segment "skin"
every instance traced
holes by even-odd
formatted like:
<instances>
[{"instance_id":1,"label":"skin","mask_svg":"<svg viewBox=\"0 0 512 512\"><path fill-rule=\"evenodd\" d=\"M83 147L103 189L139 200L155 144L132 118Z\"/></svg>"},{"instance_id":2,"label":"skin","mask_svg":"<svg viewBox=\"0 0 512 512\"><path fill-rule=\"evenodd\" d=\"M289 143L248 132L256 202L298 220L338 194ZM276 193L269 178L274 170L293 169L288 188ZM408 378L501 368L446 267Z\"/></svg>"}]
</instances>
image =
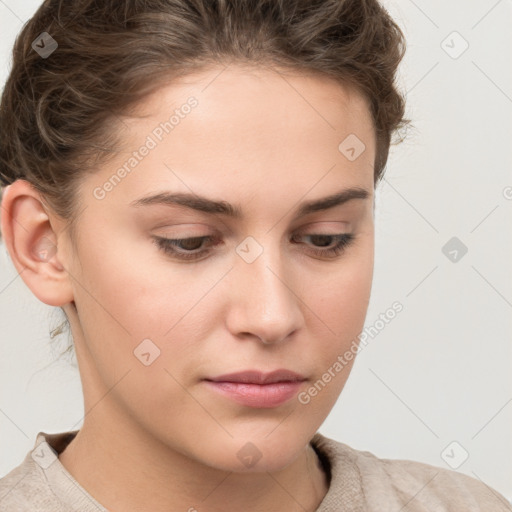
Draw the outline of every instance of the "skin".
<instances>
[{"instance_id":1,"label":"skin","mask_svg":"<svg viewBox=\"0 0 512 512\"><path fill-rule=\"evenodd\" d=\"M76 246L70 242L66 221L56 216L27 182L18 180L4 191L2 229L12 261L33 293L46 304L63 307L70 321L84 393L85 416L81 430L59 459L86 490L112 512L197 510L208 511L314 511L327 493L329 482L309 441L331 411L349 376L353 359L306 405L294 398L279 407L263 409L241 405L210 390L201 379L233 371L291 369L307 377L300 390L307 390L347 350L363 328L371 291L374 257L374 131L367 103L360 94L324 77L259 68L249 69L231 64L227 69L211 68L166 85L139 105L138 116L125 117L121 130L123 146L117 157L83 179L78 193L84 209L78 220ZM199 103L135 168L100 201L93 195L145 140L149 133L192 95ZM163 190L193 193L239 205L245 218L233 219L169 205L129 206L132 201ZM182 261L158 249L151 237L183 238L216 234L222 242L197 262ZM299 218L294 214L299 202L325 197L345 187L365 188L370 196ZM311 253L322 245L304 235L353 233L357 238L336 257L323 257ZM350 133L356 134L367 147L358 158L351 162L337 148ZM234 250L250 235L264 250L250 265ZM148 337L160 350L160 356L146 367L133 352ZM253 467L244 467L236 453L250 441L262 456ZM50 259L42 260L36 254L48 239L56 246ZM293 233L301 234L300 243L290 242Z\"/></svg>"}]
</instances>

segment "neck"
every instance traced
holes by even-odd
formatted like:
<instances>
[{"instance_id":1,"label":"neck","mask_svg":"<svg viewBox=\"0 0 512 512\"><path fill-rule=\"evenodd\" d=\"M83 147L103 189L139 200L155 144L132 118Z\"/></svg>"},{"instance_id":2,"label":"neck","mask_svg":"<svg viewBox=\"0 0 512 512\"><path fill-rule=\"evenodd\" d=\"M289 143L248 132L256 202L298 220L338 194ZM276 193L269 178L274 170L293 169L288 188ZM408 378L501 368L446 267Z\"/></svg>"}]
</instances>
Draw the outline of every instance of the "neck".
<instances>
[{"instance_id":1,"label":"neck","mask_svg":"<svg viewBox=\"0 0 512 512\"><path fill-rule=\"evenodd\" d=\"M315 511L328 490L328 482L317 454L309 443L292 463L280 471L249 472L243 473L224 471L204 464L161 444L141 429L120 429L120 423L96 423L86 417L83 427L59 457L60 461L75 479L100 503L111 512L132 512L144 510L155 512L187 511L216 512L227 512L245 510L249 512L298 511ZM116 426L110 429L104 425Z\"/></svg>"}]
</instances>

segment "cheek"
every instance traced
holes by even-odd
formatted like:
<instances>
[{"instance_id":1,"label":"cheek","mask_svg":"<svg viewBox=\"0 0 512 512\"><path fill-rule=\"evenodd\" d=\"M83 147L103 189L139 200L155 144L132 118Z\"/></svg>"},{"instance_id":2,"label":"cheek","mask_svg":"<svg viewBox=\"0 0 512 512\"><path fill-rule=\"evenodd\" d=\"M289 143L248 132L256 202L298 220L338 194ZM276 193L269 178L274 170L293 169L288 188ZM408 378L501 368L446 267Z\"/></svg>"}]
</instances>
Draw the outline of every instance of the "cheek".
<instances>
[{"instance_id":1,"label":"cheek","mask_svg":"<svg viewBox=\"0 0 512 512\"><path fill-rule=\"evenodd\" d=\"M334 406L348 379L356 358L359 342L359 336L363 329L370 295L372 278L372 262L361 257L355 264L348 265L334 274L325 286L316 286L308 296L308 305L312 310L310 321L311 329L308 337L314 341L314 349L310 358L317 370L314 380L299 398L299 403L304 405L305 422L308 416L317 418L320 423Z\"/></svg>"},{"instance_id":2,"label":"cheek","mask_svg":"<svg viewBox=\"0 0 512 512\"><path fill-rule=\"evenodd\" d=\"M336 361L338 356L346 352L355 343L359 343L358 337L363 329L371 292L373 276L373 239L370 234L364 239L360 239L358 247L351 252L349 257L342 259L333 267L331 272L325 272L319 280L318 275L309 282L307 289L306 302L311 311L310 325L317 325L316 345L319 355L319 367L327 369ZM348 371L342 373L348 373L353 364L353 360L346 365Z\"/></svg>"},{"instance_id":3,"label":"cheek","mask_svg":"<svg viewBox=\"0 0 512 512\"><path fill-rule=\"evenodd\" d=\"M161 391L151 395L157 397L169 384L170 376L163 369L169 370L181 383L187 374L193 374L194 364L202 352L202 344L207 342L210 333L218 323L220 302L211 290L229 268L224 265L194 266L174 262L162 255L151 241L135 240L129 236L123 237L119 232L114 242L106 240L95 240L94 244L81 248L80 255L79 278L84 287L77 284L75 297L86 344L101 379L107 387L114 386L121 376L130 370L129 380L138 379L147 386L153 386ZM144 366L138 356L148 359L144 354L150 352L149 360L157 356L149 367Z\"/></svg>"},{"instance_id":4,"label":"cheek","mask_svg":"<svg viewBox=\"0 0 512 512\"><path fill-rule=\"evenodd\" d=\"M82 302L87 304L101 323L108 324L132 337L134 341L142 335L163 335L184 312L186 306L198 292L194 290L201 286L197 279L190 279L191 273L179 267L176 263L166 260L150 240L129 236L123 237L122 233L117 233L114 240L95 240L94 244L82 249L80 255L81 266L80 271L84 290L80 287L76 290ZM112 233L116 231L109 227L108 232Z\"/></svg>"},{"instance_id":5,"label":"cheek","mask_svg":"<svg viewBox=\"0 0 512 512\"><path fill-rule=\"evenodd\" d=\"M309 284L307 292L308 300L315 304L319 309L318 313L326 322L336 334L344 334L350 326L357 326L363 321L366 314L372 286L374 259L374 246L372 234L368 234L359 239L356 246L349 251L346 258L343 257L333 265L331 270L326 270L315 277L314 281Z\"/></svg>"}]
</instances>

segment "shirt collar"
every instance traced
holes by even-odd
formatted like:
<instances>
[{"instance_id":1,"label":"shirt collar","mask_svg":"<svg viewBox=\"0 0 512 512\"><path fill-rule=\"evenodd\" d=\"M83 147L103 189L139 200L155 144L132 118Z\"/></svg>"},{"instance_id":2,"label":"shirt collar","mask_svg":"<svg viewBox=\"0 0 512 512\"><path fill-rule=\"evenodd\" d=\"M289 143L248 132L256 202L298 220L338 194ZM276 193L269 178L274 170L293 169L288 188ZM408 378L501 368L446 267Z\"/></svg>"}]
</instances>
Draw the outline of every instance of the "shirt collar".
<instances>
[{"instance_id":1,"label":"shirt collar","mask_svg":"<svg viewBox=\"0 0 512 512\"><path fill-rule=\"evenodd\" d=\"M310 443L321 461L329 482L329 488L324 498L315 512L334 512L340 510L341 505L346 512L364 512L364 501L360 474L350 454L350 450L344 444L324 436L318 432L313 437ZM42 470L52 490L59 500L71 510L78 512L109 512L92 497L73 477L62 464L58 457L76 435L78 430L50 434L43 432L38 432L34 448L29 454Z\"/></svg>"}]
</instances>

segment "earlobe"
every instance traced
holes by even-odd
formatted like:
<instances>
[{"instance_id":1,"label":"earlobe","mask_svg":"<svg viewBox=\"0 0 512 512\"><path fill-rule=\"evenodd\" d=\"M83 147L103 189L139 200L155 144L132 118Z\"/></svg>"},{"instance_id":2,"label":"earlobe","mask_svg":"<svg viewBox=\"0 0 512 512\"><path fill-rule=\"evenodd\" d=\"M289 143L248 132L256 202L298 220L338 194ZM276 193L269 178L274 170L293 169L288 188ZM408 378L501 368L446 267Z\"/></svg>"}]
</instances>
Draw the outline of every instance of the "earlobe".
<instances>
[{"instance_id":1,"label":"earlobe","mask_svg":"<svg viewBox=\"0 0 512 512\"><path fill-rule=\"evenodd\" d=\"M17 180L4 190L2 199L1 228L7 249L16 269L26 284L38 299L49 305L61 306L73 300L73 295L69 275L65 268L65 264L59 259L64 252L58 245L57 236L51 224L48 214L38 191L26 180Z\"/></svg>"}]
</instances>

